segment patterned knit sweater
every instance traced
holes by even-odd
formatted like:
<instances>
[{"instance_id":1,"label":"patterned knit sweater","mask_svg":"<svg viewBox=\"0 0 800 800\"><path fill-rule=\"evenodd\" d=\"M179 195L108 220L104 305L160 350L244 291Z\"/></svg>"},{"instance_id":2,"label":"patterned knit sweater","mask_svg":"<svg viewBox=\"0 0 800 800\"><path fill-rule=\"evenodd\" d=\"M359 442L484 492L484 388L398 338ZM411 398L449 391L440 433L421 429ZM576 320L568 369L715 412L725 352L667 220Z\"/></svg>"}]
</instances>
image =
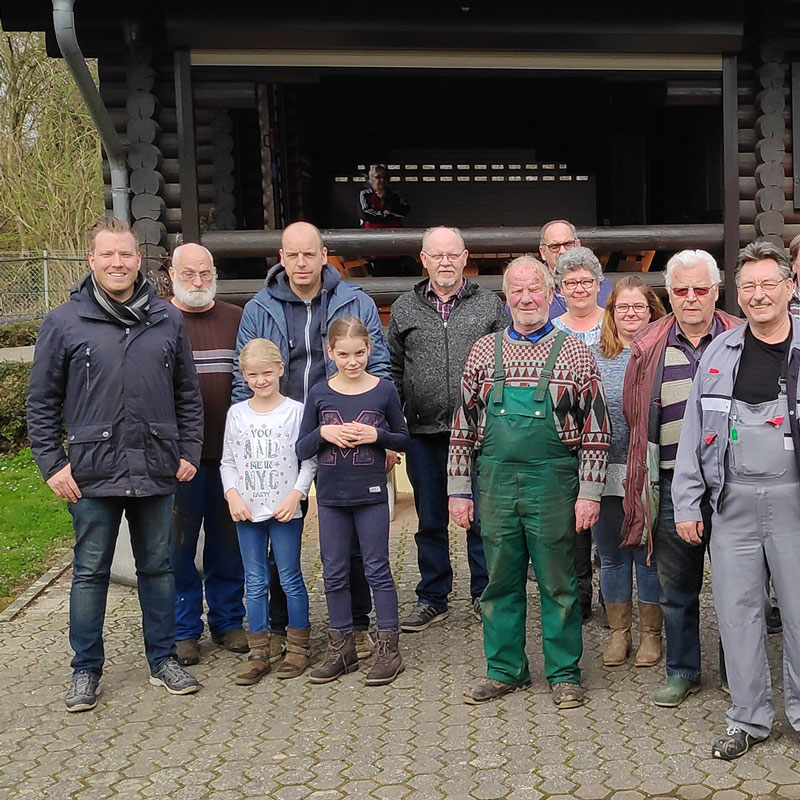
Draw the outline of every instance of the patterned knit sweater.
<instances>
[{"instance_id":1,"label":"patterned knit sweater","mask_svg":"<svg viewBox=\"0 0 800 800\"><path fill-rule=\"evenodd\" d=\"M594 357L588 347L574 337L568 336L559 354L549 386L557 431L565 447L579 456L580 498L599 501L603 492L611 438L611 427L599 371ZM487 404L491 390L494 360L494 333L476 340L466 362L462 384L462 400L453 417L448 465L448 493L471 495L471 477L474 459L480 450L485 425ZM502 352L507 386L536 386L557 332L553 331L535 343L526 340L516 341L503 334Z\"/></svg>"}]
</instances>

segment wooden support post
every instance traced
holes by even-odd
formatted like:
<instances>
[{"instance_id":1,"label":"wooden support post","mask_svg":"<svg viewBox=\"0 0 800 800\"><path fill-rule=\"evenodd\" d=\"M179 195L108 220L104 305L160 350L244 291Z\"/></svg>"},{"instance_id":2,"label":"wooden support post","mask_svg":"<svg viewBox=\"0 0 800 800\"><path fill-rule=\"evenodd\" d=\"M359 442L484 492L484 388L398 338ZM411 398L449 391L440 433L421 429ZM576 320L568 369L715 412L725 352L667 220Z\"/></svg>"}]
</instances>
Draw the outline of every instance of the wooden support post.
<instances>
[{"instance_id":1,"label":"wooden support post","mask_svg":"<svg viewBox=\"0 0 800 800\"><path fill-rule=\"evenodd\" d=\"M190 55L188 50L176 50L174 56L175 88L179 166L179 177L181 200L182 233L184 242L200 242L200 229L197 178L195 132Z\"/></svg>"},{"instance_id":2,"label":"wooden support post","mask_svg":"<svg viewBox=\"0 0 800 800\"><path fill-rule=\"evenodd\" d=\"M793 206L795 211L800 210L800 155L800 108L800 63L794 62L791 66L791 118L792 140L793 174Z\"/></svg>"},{"instance_id":3,"label":"wooden support post","mask_svg":"<svg viewBox=\"0 0 800 800\"><path fill-rule=\"evenodd\" d=\"M276 225L273 189L272 164L272 153L269 105L269 87L264 84L257 84L257 91L262 177L262 188L264 219L264 228L268 230L275 229Z\"/></svg>"},{"instance_id":4,"label":"wooden support post","mask_svg":"<svg viewBox=\"0 0 800 800\"><path fill-rule=\"evenodd\" d=\"M733 314L739 313L733 271L739 248L739 202L737 86L737 56L733 54L723 56L722 76L723 150L724 180L724 264L725 286L724 298L725 310Z\"/></svg>"}]
</instances>

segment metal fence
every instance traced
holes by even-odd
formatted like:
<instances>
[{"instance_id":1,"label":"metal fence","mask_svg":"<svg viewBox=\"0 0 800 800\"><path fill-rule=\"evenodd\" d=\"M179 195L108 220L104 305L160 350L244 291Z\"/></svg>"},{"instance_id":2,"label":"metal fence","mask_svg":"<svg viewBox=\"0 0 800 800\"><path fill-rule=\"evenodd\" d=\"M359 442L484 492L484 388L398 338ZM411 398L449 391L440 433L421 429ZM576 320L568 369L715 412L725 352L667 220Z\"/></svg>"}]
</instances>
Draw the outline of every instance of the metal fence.
<instances>
[{"instance_id":1,"label":"metal fence","mask_svg":"<svg viewBox=\"0 0 800 800\"><path fill-rule=\"evenodd\" d=\"M57 253L46 251L22 254L0 254L0 322L7 322L38 318L68 299L70 287L88 272L86 256L73 253Z\"/></svg>"}]
</instances>

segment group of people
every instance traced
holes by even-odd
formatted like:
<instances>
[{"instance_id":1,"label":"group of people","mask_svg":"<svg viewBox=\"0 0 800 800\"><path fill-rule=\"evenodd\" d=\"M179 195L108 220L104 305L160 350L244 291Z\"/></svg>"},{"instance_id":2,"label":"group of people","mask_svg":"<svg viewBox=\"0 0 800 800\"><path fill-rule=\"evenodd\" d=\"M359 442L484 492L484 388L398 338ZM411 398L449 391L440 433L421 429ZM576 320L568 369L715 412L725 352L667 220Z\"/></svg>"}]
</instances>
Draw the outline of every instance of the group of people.
<instances>
[{"instance_id":1,"label":"group of people","mask_svg":"<svg viewBox=\"0 0 800 800\"><path fill-rule=\"evenodd\" d=\"M248 656L233 680L255 684L277 663L277 678L296 678L311 665L309 603L300 565L300 545L308 492L316 479L320 548L329 621L327 656L309 675L313 683L331 682L374 655L367 684L390 684L404 669L398 634L420 632L447 619L453 582L448 521L466 529L471 608L483 623L487 678L464 694L468 703L488 702L531 683L526 647L527 574L532 566L540 597L545 674L558 709L581 705L582 622L592 611L592 532L600 555L600 586L611 632L602 659L609 668L625 663L633 648L633 573L638 591L638 668L659 663L666 633L666 680L652 698L658 706L676 706L700 688L699 597L708 547L720 635L720 663L731 694L726 733L713 744L714 756L734 759L768 736L774 714L766 653L766 602L770 575L783 613L785 706L791 725L800 730L797 615L792 578L800 566L795 533L800 470L797 384L800 323L788 310L798 300L790 262L782 248L757 241L740 252L735 279L744 321L715 309L721 275L712 256L702 250L677 252L665 266L670 315L642 277L630 274L611 286L568 220L551 220L541 230L539 254L514 258L502 276L505 301L463 275L469 255L459 230L442 226L425 231L420 256L426 276L393 304L386 339L373 300L330 267L320 232L308 222L291 223L283 232L280 261L243 311L218 299L212 254L198 244L183 244L172 254L172 301L161 300L141 274L136 235L126 223L106 218L89 235L89 274L41 325L29 390L28 425L34 456L52 491L68 500L76 535L70 618L73 676L65 699L68 711L95 707L104 663L102 630L111 561L123 511L130 529L151 681L178 695L201 688L185 667L199 662L204 594L211 641ZM405 452L418 520L416 606L402 621L389 558L386 474ZM194 565L201 525L205 534L202 578ZM378 642L368 634L374 600Z\"/></svg>"}]
</instances>

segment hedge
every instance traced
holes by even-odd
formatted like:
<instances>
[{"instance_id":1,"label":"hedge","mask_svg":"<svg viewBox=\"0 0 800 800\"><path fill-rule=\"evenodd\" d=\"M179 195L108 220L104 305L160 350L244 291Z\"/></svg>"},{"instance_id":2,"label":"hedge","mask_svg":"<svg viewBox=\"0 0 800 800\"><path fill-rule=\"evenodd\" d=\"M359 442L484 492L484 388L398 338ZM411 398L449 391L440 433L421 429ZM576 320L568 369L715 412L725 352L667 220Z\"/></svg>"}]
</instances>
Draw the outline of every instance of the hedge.
<instances>
[{"instance_id":1,"label":"hedge","mask_svg":"<svg viewBox=\"0 0 800 800\"><path fill-rule=\"evenodd\" d=\"M10 454L15 453L28 446L26 422L26 397L30 374L30 364L10 361L0 361L0 454Z\"/></svg>"},{"instance_id":2,"label":"hedge","mask_svg":"<svg viewBox=\"0 0 800 800\"><path fill-rule=\"evenodd\" d=\"M18 347L31 345L35 344L40 323L39 319L25 321L8 323L0 325L0 348L9 347Z\"/></svg>"}]
</instances>

